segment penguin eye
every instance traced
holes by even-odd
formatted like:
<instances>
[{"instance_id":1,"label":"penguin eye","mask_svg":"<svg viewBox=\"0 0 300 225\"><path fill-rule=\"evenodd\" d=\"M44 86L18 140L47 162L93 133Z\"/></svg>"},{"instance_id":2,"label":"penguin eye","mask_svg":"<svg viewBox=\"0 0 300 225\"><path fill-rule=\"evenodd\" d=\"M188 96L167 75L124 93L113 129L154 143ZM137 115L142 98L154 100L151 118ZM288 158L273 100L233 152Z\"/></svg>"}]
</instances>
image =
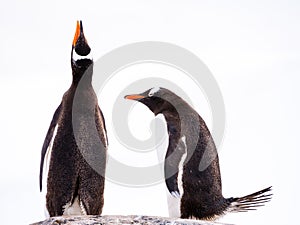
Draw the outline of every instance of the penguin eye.
<instances>
[{"instance_id":1,"label":"penguin eye","mask_svg":"<svg viewBox=\"0 0 300 225\"><path fill-rule=\"evenodd\" d=\"M153 88L149 91L148 96L151 97L161 89L159 87L155 87Z\"/></svg>"}]
</instances>

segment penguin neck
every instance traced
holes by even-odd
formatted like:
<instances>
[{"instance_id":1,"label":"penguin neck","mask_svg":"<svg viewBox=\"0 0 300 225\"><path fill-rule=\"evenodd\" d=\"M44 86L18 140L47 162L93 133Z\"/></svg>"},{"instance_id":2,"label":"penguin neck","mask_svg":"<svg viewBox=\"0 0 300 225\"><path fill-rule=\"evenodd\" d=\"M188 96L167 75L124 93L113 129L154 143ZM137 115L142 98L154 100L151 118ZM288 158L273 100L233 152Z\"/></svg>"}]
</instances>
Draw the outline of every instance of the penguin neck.
<instances>
[{"instance_id":1,"label":"penguin neck","mask_svg":"<svg viewBox=\"0 0 300 225\"><path fill-rule=\"evenodd\" d=\"M92 83L93 67L91 64L90 66L85 69L79 68L72 68L72 75L73 77L72 82L72 86L78 87L76 86L80 85L80 87L85 88L92 87Z\"/></svg>"},{"instance_id":2,"label":"penguin neck","mask_svg":"<svg viewBox=\"0 0 300 225\"><path fill-rule=\"evenodd\" d=\"M177 111L175 110L171 110L173 111L167 111L163 112L163 114L165 118L167 125L168 131L169 133L172 132L172 134L180 134L181 128L181 124L179 115Z\"/></svg>"}]
</instances>

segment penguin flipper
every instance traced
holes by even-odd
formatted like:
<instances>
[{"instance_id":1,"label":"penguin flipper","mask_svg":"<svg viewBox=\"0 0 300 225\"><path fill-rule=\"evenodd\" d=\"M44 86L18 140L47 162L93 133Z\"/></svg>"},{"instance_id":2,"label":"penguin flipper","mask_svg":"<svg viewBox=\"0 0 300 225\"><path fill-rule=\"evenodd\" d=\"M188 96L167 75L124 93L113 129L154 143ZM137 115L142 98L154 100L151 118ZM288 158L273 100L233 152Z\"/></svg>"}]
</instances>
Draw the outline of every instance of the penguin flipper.
<instances>
[{"instance_id":1,"label":"penguin flipper","mask_svg":"<svg viewBox=\"0 0 300 225\"><path fill-rule=\"evenodd\" d=\"M176 198L180 198L182 196L183 192L182 181L183 169L186 157L187 157L187 151L186 138L187 137L183 136L178 140L178 145L177 143L176 147L174 151L173 145L173 143L169 143L172 145L169 145L167 152L171 152L172 155L166 156L165 165L165 179L167 187L171 195ZM171 148L170 150L168 149ZM174 173L173 175L171 174Z\"/></svg>"},{"instance_id":2,"label":"penguin flipper","mask_svg":"<svg viewBox=\"0 0 300 225\"><path fill-rule=\"evenodd\" d=\"M46 136L46 137L43 144L41 154L40 168L39 181L40 191L42 191L42 183L43 173L44 161L46 153L47 153L48 147L52 139L55 128L61 111L61 105L63 104L60 104L56 110L54 114L48 130Z\"/></svg>"},{"instance_id":3,"label":"penguin flipper","mask_svg":"<svg viewBox=\"0 0 300 225\"><path fill-rule=\"evenodd\" d=\"M180 193L178 185L178 177L180 157L177 153L178 152L175 152L168 155L167 154L165 158L164 169L165 181L167 188L169 192L173 197L178 198L180 197ZM169 150L170 146L169 145L167 152L168 153L173 152L173 148Z\"/></svg>"},{"instance_id":4,"label":"penguin flipper","mask_svg":"<svg viewBox=\"0 0 300 225\"><path fill-rule=\"evenodd\" d=\"M104 140L106 148L108 146L108 142L107 133L105 121L104 116L98 104L98 112L99 112L98 116L100 120L98 123L100 124L97 124L101 126L100 127L104 130L103 135ZM96 110L96 114L97 116L97 112Z\"/></svg>"}]
</instances>

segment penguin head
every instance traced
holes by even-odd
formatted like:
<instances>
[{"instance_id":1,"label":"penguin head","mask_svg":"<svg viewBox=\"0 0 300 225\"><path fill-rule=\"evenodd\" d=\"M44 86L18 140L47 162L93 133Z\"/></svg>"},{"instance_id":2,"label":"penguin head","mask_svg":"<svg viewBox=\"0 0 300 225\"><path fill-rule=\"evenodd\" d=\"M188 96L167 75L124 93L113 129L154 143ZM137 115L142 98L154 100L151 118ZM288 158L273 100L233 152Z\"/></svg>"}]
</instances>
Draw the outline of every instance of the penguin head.
<instances>
[{"instance_id":1,"label":"penguin head","mask_svg":"<svg viewBox=\"0 0 300 225\"><path fill-rule=\"evenodd\" d=\"M178 96L172 92L165 88L159 87L154 87L142 93L138 94L127 95L123 98L130 100L134 100L142 103L145 105L156 115L160 113L164 113L164 112L176 110L176 106L173 104L178 101L177 100Z\"/></svg>"},{"instance_id":2,"label":"penguin head","mask_svg":"<svg viewBox=\"0 0 300 225\"><path fill-rule=\"evenodd\" d=\"M88 44L83 31L82 21L77 21L76 31L75 34L72 45L71 59L71 63L72 69L75 73L83 72L84 73L87 68L94 63L90 55L91 51L91 49Z\"/></svg>"}]
</instances>

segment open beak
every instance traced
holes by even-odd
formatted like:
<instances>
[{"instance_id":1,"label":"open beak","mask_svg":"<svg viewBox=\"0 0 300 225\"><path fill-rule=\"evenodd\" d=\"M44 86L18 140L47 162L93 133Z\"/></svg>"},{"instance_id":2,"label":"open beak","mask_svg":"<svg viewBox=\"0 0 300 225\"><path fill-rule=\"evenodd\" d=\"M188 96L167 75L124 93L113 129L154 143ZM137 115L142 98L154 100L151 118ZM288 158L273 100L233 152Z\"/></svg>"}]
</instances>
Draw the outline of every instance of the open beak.
<instances>
[{"instance_id":1,"label":"open beak","mask_svg":"<svg viewBox=\"0 0 300 225\"><path fill-rule=\"evenodd\" d=\"M89 55L91 51L91 48L90 48L84 35L82 23L81 19L80 21L77 21L75 34L74 37L72 44L72 48L71 55L72 60L78 61L76 60L79 58L92 58L90 57L84 57ZM73 54L74 51L76 53L75 56ZM74 60L73 55L75 58ZM78 56L80 57L75 57Z\"/></svg>"},{"instance_id":2,"label":"open beak","mask_svg":"<svg viewBox=\"0 0 300 225\"><path fill-rule=\"evenodd\" d=\"M83 39L86 44L87 44L87 41L84 35L82 23L81 19L80 21L77 21L75 34L74 37L73 41L72 46L75 47L77 42L79 39L79 38Z\"/></svg>"},{"instance_id":3,"label":"open beak","mask_svg":"<svg viewBox=\"0 0 300 225\"><path fill-rule=\"evenodd\" d=\"M147 96L136 94L132 94L134 95L127 95L123 98L130 100L139 100L144 98Z\"/></svg>"},{"instance_id":4,"label":"open beak","mask_svg":"<svg viewBox=\"0 0 300 225\"><path fill-rule=\"evenodd\" d=\"M72 46L75 47L77 41L80 35L81 30L80 26L81 28L80 24L82 24L82 22L77 21L76 30L73 41Z\"/></svg>"}]
</instances>

